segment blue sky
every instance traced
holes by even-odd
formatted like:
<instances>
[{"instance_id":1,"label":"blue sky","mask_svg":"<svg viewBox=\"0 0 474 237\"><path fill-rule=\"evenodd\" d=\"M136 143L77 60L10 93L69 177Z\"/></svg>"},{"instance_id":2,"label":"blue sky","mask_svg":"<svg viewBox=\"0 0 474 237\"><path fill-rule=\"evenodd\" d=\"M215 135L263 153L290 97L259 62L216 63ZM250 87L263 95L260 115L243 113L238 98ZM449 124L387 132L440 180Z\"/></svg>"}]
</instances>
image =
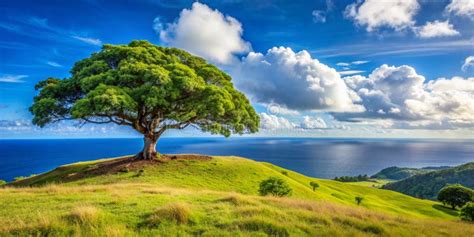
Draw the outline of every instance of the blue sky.
<instances>
[{"instance_id":1,"label":"blue sky","mask_svg":"<svg viewBox=\"0 0 474 237\"><path fill-rule=\"evenodd\" d=\"M34 86L38 81L51 77L67 78L69 70L75 62L101 49L102 44L125 44L135 39L144 39L159 45L180 47L207 59L232 75L237 87L249 96L262 117L262 136L442 137L473 138L474 116L473 108L474 86L474 54L474 6L469 0L427 1L407 0L395 7L397 0L381 2L367 1L241 1L237 0L217 1L163 1L156 0L124 1L85 0L81 1L25 1L18 0L0 2L0 135L4 138L118 136L134 136L133 131L112 126L104 127L89 126L78 128L66 123L39 130L28 123L31 118L28 109L35 94ZM174 135L196 135L197 131L183 131ZM267 84L277 89L261 88ZM261 62L272 64L267 69ZM216 47L216 40L225 44ZM192 25L200 20L205 23ZM337 86L326 86L333 83Z\"/></svg>"}]
</instances>

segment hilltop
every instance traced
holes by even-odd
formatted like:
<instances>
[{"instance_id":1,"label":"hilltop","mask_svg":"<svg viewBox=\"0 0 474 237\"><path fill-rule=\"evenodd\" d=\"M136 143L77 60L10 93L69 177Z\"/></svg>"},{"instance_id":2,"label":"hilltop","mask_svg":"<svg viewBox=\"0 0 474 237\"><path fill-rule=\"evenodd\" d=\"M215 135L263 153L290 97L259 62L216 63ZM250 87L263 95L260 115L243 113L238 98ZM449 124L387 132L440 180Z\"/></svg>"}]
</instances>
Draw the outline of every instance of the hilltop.
<instances>
[{"instance_id":1,"label":"hilltop","mask_svg":"<svg viewBox=\"0 0 474 237\"><path fill-rule=\"evenodd\" d=\"M400 167L392 166L394 167L390 167L386 168L371 176L371 178L381 179L394 180L399 180L407 178L415 175L422 174L438 170L450 168L451 167L446 166L438 167L434 167L414 168L410 168Z\"/></svg>"},{"instance_id":2,"label":"hilltop","mask_svg":"<svg viewBox=\"0 0 474 237\"><path fill-rule=\"evenodd\" d=\"M474 162L469 163L454 167L412 176L408 178L395 182L389 183L383 186L384 189L392 190L407 194L408 195L428 199L436 199L439 190L448 184L460 184L470 188L474 188Z\"/></svg>"},{"instance_id":3,"label":"hilltop","mask_svg":"<svg viewBox=\"0 0 474 237\"><path fill-rule=\"evenodd\" d=\"M107 235L112 236L142 235L147 236L203 235L244 236L252 235L295 236L389 235L398 236L409 236L413 233L424 233L428 236L457 236L474 235L474 231L469 224L457 221L457 213L443 207L439 203L427 200L421 200L392 191L354 185L330 180L316 179L270 164L237 157L215 157L191 155L170 155L163 161L134 161L127 157L84 162L63 166L46 173L15 182L0 190L0 235L45 235L66 236L75 234L93 236ZM283 178L293 188L293 196L286 198L264 197L257 196L259 182L271 176ZM357 196L365 197L361 206L357 206L353 199ZM312 192L309 181L317 182L321 187Z\"/></svg>"}]
</instances>

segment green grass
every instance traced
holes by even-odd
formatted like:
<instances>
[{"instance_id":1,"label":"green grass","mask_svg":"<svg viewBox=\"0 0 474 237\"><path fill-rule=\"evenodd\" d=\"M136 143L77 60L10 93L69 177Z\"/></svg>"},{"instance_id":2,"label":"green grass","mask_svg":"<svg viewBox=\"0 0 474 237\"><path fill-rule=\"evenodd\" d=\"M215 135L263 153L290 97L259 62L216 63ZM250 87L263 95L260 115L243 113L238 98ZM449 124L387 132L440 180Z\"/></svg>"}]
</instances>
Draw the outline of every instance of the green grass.
<instances>
[{"instance_id":1,"label":"green grass","mask_svg":"<svg viewBox=\"0 0 474 237\"><path fill-rule=\"evenodd\" d=\"M0 235L37 235L66 236L76 235L97 236L174 236L178 235L239 236L266 236L360 236L364 235L411 236L415 233L428 236L474 236L473 226L457 221L457 213L448 211L435 202L413 198L396 192L327 180L311 178L273 165L236 157L214 157L210 160L173 160L155 165L149 165L139 169L133 169L115 174L95 175L84 175L86 171L95 167L104 160L78 163L61 167L50 172L16 182L11 186L0 190ZM293 195L289 198L259 197L257 193L260 181L271 176L276 176L286 180L293 190ZM354 196L363 196L364 200L359 208L354 201ZM313 192L309 181L316 181L321 186Z\"/></svg>"}]
</instances>

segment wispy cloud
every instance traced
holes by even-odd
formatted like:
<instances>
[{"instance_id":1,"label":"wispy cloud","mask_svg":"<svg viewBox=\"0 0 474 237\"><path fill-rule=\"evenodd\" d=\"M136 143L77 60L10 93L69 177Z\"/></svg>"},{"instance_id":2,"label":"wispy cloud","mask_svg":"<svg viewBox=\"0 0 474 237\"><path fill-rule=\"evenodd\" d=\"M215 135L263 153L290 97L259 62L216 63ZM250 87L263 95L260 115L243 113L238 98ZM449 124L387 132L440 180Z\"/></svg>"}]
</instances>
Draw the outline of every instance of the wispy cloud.
<instances>
[{"instance_id":1,"label":"wispy cloud","mask_svg":"<svg viewBox=\"0 0 474 237\"><path fill-rule=\"evenodd\" d=\"M99 46L102 45L102 41L99 39L86 37L76 36L70 36L73 38L88 44Z\"/></svg>"},{"instance_id":2,"label":"wispy cloud","mask_svg":"<svg viewBox=\"0 0 474 237\"><path fill-rule=\"evenodd\" d=\"M64 67L60 64L52 61L47 61L46 64L53 67L58 67L56 68Z\"/></svg>"},{"instance_id":3,"label":"wispy cloud","mask_svg":"<svg viewBox=\"0 0 474 237\"><path fill-rule=\"evenodd\" d=\"M0 76L0 82L13 83L22 83L25 81L21 80L28 77L27 75L2 75L4 76Z\"/></svg>"},{"instance_id":4,"label":"wispy cloud","mask_svg":"<svg viewBox=\"0 0 474 237\"><path fill-rule=\"evenodd\" d=\"M47 18L43 18L32 16L25 18L17 18L10 22L0 22L0 28L4 29L17 34L33 38L50 40L58 42L65 42L69 43L78 41L92 45L98 46L102 45L101 39L84 36L75 32L70 31L50 24Z\"/></svg>"},{"instance_id":5,"label":"wispy cloud","mask_svg":"<svg viewBox=\"0 0 474 237\"><path fill-rule=\"evenodd\" d=\"M404 43L368 44L357 44L337 46L331 48L312 50L310 52L318 55L318 58L328 58L352 55L362 55L367 57L371 57L389 55L401 55L408 54L420 56L421 55L443 54L455 51L471 50L474 46L474 39L468 39L466 40L455 40L434 42Z\"/></svg>"},{"instance_id":6,"label":"wispy cloud","mask_svg":"<svg viewBox=\"0 0 474 237\"><path fill-rule=\"evenodd\" d=\"M339 74L344 76L345 75L350 75L359 74L365 72L364 70L347 70L345 71L338 71Z\"/></svg>"}]
</instances>

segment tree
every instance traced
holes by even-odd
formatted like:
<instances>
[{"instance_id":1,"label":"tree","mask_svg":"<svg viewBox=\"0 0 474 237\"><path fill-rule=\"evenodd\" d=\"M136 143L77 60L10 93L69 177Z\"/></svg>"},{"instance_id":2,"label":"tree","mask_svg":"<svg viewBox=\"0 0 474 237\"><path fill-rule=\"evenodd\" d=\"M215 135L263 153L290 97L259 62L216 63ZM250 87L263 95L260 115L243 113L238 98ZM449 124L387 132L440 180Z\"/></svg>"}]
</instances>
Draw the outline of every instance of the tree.
<instances>
[{"instance_id":1,"label":"tree","mask_svg":"<svg viewBox=\"0 0 474 237\"><path fill-rule=\"evenodd\" d=\"M468 202L461 210L461 217L463 220L470 221L474 221L474 202Z\"/></svg>"},{"instance_id":2,"label":"tree","mask_svg":"<svg viewBox=\"0 0 474 237\"><path fill-rule=\"evenodd\" d=\"M312 181L309 183L313 190L314 192L315 190L315 189L319 187L319 184L313 181Z\"/></svg>"},{"instance_id":3,"label":"tree","mask_svg":"<svg viewBox=\"0 0 474 237\"><path fill-rule=\"evenodd\" d=\"M277 177L271 177L263 181L260 183L259 194L263 196L270 195L282 197L283 196L290 196L292 192L292 190L289 186L284 180Z\"/></svg>"},{"instance_id":4,"label":"tree","mask_svg":"<svg viewBox=\"0 0 474 237\"><path fill-rule=\"evenodd\" d=\"M450 205L454 210L456 207L460 207L464 206L467 202L473 201L474 194L473 190L463 186L459 184L456 184L452 185L448 185L441 189L438 194L438 200L442 202L445 205Z\"/></svg>"},{"instance_id":5,"label":"tree","mask_svg":"<svg viewBox=\"0 0 474 237\"><path fill-rule=\"evenodd\" d=\"M168 129L182 129L191 126L206 132L228 136L232 133L242 134L257 132L259 125L259 117L244 94L234 89L230 76L204 60L179 49L156 46L146 41L133 41L127 45L104 45L101 51L76 63L71 70L71 76L65 79L49 78L38 83L35 87L39 91L30 110L34 116L33 123L41 127L63 120L78 120L80 124L90 123L97 124L110 123L120 125L130 126L144 136L144 147L136 158L153 159L159 155L156 151L156 144L160 136Z\"/></svg>"},{"instance_id":6,"label":"tree","mask_svg":"<svg viewBox=\"0 0 474 237\"><path fill-rule=\"evenodd\" d=\"M5 185L8 183L6 181L2 180L0 180L0 187Z\"/></svg>"},{"instance_id":7,"label":"tree","mask_svg":"<svg viewBox=\"0 0 474 237\"><path fill-rule=\"evenodd\" d=\"M357 196L356 195L355 200L358 206L359 205L360 205L364 198L359 196Z\"/></svg>"}]
</instances>

